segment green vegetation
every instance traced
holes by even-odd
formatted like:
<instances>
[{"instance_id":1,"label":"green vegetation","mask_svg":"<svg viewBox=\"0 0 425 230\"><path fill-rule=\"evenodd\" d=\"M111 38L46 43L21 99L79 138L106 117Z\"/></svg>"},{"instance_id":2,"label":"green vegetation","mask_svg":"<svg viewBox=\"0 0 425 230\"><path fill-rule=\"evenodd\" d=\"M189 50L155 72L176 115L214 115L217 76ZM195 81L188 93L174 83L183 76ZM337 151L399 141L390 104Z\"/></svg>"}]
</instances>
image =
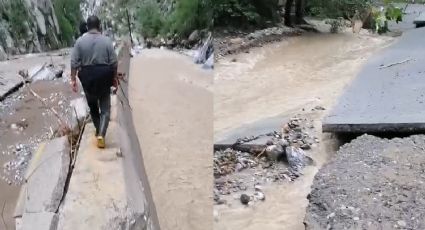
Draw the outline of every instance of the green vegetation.
<instances>
[{"instance_id":1,"label":"green vegetation","mask_svg":"<svg viewBox=\"0 0 425 230\"><path fill-rule=\"evenodd\" d=\"M27 32L27 27L25 23L29 20L29 15L24 5L23 0L14 0L16 1L11 1L9 5L6 5L2 6L2 8L0 12L3 19L4 19L9 22L11 32L16 38L20 39L25 37Z\"/></svg>"},{"instance_id":2,"label":"green vegetation","mask_svg":"<svg viewBox=\"0 0 425 230\"><path fill-rule=\"evenodd\" d=\"M176 34L181 37L186 37L193 31L197 29L203 29L212 27L212 21L211 0L178 0L175 7L170 13L162 11L159 2L153 1L139 2L137 7L138 9L135 16L139 26L140 26L137 30L142 33L143 36L148 37L154 37L158 35L165 35Z\"/></svg>"},{"instance_id":3,"label":"green vegetation","mask_svg":"<svg viewBox=\"0 0 425 230\"><path fill-rule=\"evenodd\" d=\"M274 22L279 21L279 17L278 12L279 8L277 0L214 0L213 4L213 8L214 16L213 14L214 22L214 26L248 26L246 25L260 26L264 25L267 21Z\"/></svg>"},{"instance_id":4,"label":"green vegetation","mask_svg":"<svg viewBox=\"0 0 425 230\"><path fill-rule=\"evenodd\" d=\"M166 23L166 31L162 32L174 34L176 33L184 37L188 36L190 33L196 29L200 29L211 28L213 23L212 18L212 4L210 0L179 0L175 9L171 15L167 18Z\"/></svg>"},{"instance_id":5,"label":"green vegetation","mask_svg":"<svg viewBox=\"0 0 425 230\"><path fill-rule=\"evenodd\" d=\"M137 13L137 19L141 27L142 28L139 28L142 33L143 36L148 37L154 37L161 32L161 30L164 26L164 20L161 14L159 6L157 2L148 2L142 5Z\"/></svg>"},{"instance_id":6,"label":"green vegetation","mask_svg":"<svg viewBox=\"0 0 425 230\"><path fill-rule=\"evenodd\" d=\"M79 28L78 27L80 22L82 18L80 10L80 0L54 0L53 5L54 3L54 9L58 20L59 28L61 32L60 37L61 42L65 45L71 45L75 37L78 33Z\"/></svg>"}]
</instances>

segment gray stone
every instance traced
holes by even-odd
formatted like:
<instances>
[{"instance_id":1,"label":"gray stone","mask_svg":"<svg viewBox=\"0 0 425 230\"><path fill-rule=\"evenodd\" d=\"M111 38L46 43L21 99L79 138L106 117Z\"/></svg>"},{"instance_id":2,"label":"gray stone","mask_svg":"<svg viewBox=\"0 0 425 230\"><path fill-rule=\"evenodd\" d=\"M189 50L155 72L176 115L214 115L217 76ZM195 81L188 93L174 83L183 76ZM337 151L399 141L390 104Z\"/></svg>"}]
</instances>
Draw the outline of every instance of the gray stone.
<instances>
[{"instance_id":1,"label":"gray stone","mask_svg":"<svg viewBox=\"0 0 425 230\"><path fill-rule=\"evenodd\" d=\"M44 16L41 11L37 8L34 11L35 17L37 24L38 27L40 32L44 35L46 35L47 32L45 20Z\"/></svg>"},{"instance_id":2,"label":"gray stone","mask_svg":"<svg viewBox=\"0 0 425 230\"><path fill-rule=\"evenodd\" d=\"M7 55L5 51L1 45L0 46L0 61L3 61L7 59Z\"/></svg>"},{"instance_id":3,"label":"gray stone","mask_svg":"<svg viewBox=\"0 0 425 230\"><path fill-rule=\"evenodd\" d=\"M40 65L33 68L29 71L29 79L32 83L33 82L44 80L52 80L56 78L56 74L54 69L55 68L44 65Z\"/></svg>"},{"instance_id":4,"label":"gray stone","mask_svg":"<svg viewBox=\"0 0 425 230\"><path fill-rule=\"evenodd\" d=\"M38 164L33 171L29 172L30 177L28 178L27 189L27 195L25 201L25 212L56 212L58 209L62 199L66 180L68 175L70 160L70 147L68 142L68 138L66 136L48 141L42 151Z\"/></svg>"},{"instance_id":5,"label":"gray stone","mask_svg":"<svg viewBox=\"0 0 425 230\"><path fill-rule=\"evenodd\" d=\"M58 220L58 216L56 213L48 212L42 212L38 213L25 213L22 218L22 224L21 229L24 230L56 230L57 228Z\"/></svg>"},{"instance_id":6,"label":"gray stone","mask_svg":"<svg viewBox=\"0 0 425 230\"><path fill-rule=\"evenodd\" d=\"M200 37L200 32L197 30L196 30L192 32L188 38L188 40L190 43L194 43L198 41L199 41Z\"/></svg>"},{"instance_id":7,"label":"gray stone","mask_svg":"<svg viewBox=\"0 0 425 230\"><path fill-rule=\"evenodd\" d=\"M267 147L265 152L267 156L267 158L271 160L275 160L275 161L281 158L285 152L285 151L281 145L271 145Z\"/></svg>"}]
</instances>

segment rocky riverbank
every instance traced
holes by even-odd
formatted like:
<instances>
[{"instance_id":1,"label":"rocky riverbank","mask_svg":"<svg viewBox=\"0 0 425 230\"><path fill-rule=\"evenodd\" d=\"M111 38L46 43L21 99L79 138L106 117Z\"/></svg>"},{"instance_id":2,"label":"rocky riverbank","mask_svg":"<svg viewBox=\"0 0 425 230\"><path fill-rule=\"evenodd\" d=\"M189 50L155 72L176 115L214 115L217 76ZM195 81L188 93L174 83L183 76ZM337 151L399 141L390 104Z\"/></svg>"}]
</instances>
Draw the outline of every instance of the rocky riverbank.
<instances>
[{"instance_id":1,"label":"rocky riverbank","mask_svg":"<svg viewBox=\"0 0 425 230\"><path fill-rule=\"evenodd\" d=\"M292 182L302 175L302 169L306 166L314 164L313 160L309 156L311 149L316 147L320 140L315 137L316 131L312 120L301 117L294 117L288 122L283 124L280 130L262 135L242 138L228 148L226 144L215 144L214 161L214 174L215 178L214 199L216 205L228 204L233 199L241 199L242 204L252 204L260 200L265 200L267 195L263 193L262 186L272 183ZM321 110L321 107L317 107L316 110Z\"/></svg>"}]
</instances>

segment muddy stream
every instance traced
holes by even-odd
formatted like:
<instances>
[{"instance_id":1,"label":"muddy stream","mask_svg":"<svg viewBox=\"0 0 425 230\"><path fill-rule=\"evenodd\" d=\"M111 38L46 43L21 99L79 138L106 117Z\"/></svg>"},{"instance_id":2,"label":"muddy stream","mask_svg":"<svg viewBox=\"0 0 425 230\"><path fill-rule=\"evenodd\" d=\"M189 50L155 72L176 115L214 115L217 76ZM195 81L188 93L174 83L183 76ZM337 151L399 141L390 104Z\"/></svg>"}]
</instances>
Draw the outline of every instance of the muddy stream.
<instances>
[{"instance_id":1,"label":"muddy stream","mask_svg":"<svg viewBox=\"0 0 425 230\"><path fill-rule=\"evenodd\" d=\"M346 32L339 34L307 34L250 50L250 52L226 57L216 64L214 88L214 137L215 141L222 139L237 128L248 127L253 122L257 123L272 117L290 117L296 115L307 117L313 121L315 128L314 132L321 142L308 152L315 161L315 165L305 168L303 175L293 182L271 183L263 186L266 200L250 206L244 206L235 197L227 200L234 200L223 205L215 205L214 209L215 221L214 229L221 230L246 229L266 229L270 230L279 229L304 229L303 221L307 204L307 198L314 175L338 148L338 143L329 135L321 134L321 119L333 105L344 88L356 75L363 63L374 53L391 44L396 39L388 37L371 35L367 33L359 35ZM311 110L316 106L323 106L326 110Z\"/></svg>"}]
</instances>

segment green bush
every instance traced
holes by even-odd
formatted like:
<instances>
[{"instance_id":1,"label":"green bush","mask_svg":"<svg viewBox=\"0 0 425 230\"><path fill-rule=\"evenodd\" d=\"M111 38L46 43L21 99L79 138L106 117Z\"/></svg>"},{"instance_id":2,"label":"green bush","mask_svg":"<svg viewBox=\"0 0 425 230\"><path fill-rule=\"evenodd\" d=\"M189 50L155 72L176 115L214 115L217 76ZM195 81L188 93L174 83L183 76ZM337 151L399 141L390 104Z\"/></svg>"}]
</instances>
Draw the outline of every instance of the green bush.
<instances>
[{"instance_id":1,"label":"green bush","mask_svg":"<svg viewBox=\"0 0 425 230\"><path fill-rule=\"evenodd\" d=\"M176 7L173 12L168 18L165 23L163 33L166 34L170 33L174 34L176 33L181 36L186 37L193 31L197 29L203 29L212 27L212 7L211 0L179 0Z\"/></svg>"},{"instance_id":2,"label":"green bush","mask_svg":"<svg viewBox=\"0 0 425 230\"><path fill-rule=\"evenodd\" d=\"M279 19L278 12L279 8L277 0L213 0L214 24L216 26L229 26L254 25L259 26L263 24L267 21L277 22Z\"/></svg>"},{"instance_id":3,"label":"green bush","mask_svg":"<svg viewBox=\"0 0 425 230\"><path fill-rule=\"evenodd\" d=\"M144 37L154 37L160 33L164 24L164 20L161 14L159 6L156 2L152 1L149 1L140 6L140 8L137 13L137 20L140 26L139 30Z\"/></svg>"},{"instance_id":4,"label":"green bush","mask_svg":"<svg viewBox=\"0 0 425 230\"><path fill-rule=\"evenodd\" d=\"M358 12L363 12L370 8L371 4L369 0L311 0L307 2L307 12L313 16L328 18L333 18L335 19L341 17L346 19L350 19Z\"/></svg>"},{"instance_id":5,"label":"green bush","mask_svg":"<svg viewBox=\"0 0 425 230\"><path fill-rule=\"evenodd\" d=\"M75 35L77 35L79 30L79 24L82 19L80 8L80 0L54 0L53 5L54 3L54 9L58 20L59 28L61 32L60 37L61 42L65 45L71 45L74 39Z\"/></svg>"},{"instance_id":6,"label":"green bush","mask_svg":"<svg viewBox=\"0 0 425 230\"><path fill-rule=\"evenodd\" d=\"M10 10L5 12L7 18L11 27L11 32L19 39L26 37L27 29L25 22L28 21L29 17L28 13L24 4L22 0L17 0L15 1L11 1L10 6ZM9 12L11 13L6 13Z\"/></svg>"}]
</instances>

